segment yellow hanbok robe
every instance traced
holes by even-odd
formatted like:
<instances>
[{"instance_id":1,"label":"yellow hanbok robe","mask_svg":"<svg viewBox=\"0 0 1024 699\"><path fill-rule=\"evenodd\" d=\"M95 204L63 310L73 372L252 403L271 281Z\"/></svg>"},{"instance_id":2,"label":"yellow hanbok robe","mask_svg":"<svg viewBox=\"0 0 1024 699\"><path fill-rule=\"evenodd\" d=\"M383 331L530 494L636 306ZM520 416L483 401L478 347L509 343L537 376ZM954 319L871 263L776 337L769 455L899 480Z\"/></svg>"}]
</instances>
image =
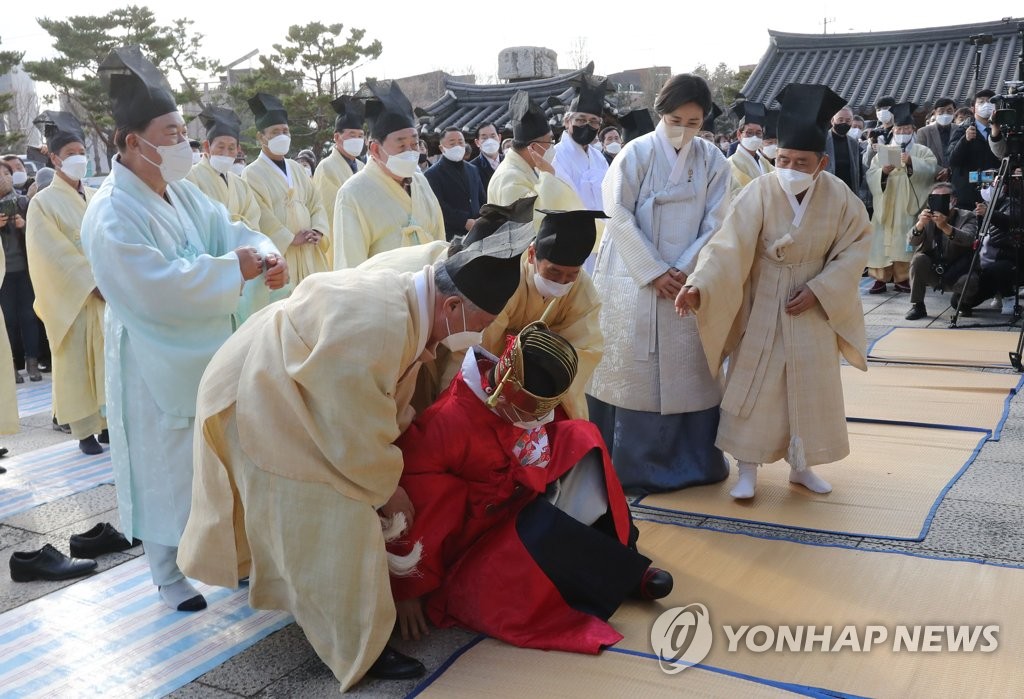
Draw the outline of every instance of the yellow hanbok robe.
<instances>
[{"instance_id":1,"label":"yellow hanbok robe","mask_svg":"<svg viewBox=\"0 0 1024 699\"><path fill-rule=\"evenodd\" d=\"M907 168L901 165L890 172L886 179L886 187L882 189L882 171L877 157L873 158L866 176L868 186L873 198L872 239L867 267L874 269L883 269L895 262L908 263L913 255L913 250L908 250L907 233L915 223L918 213L927 203L928 196L933 186L938 163L932 151L924 145L913 143L905 150L911 157L913 174L908 178Z\"/></svg>"},{"instance_id":2,"label":"yellow hanbok robe","mask_svg":"<svg viewBox=\"0 0 1024 699\"><path fill-rule=\"evenodd\" d=\"M79 439L98 432L105 426L99 415L105 403L103 316L106 303L91 292L97 287L90 264L83 251L81 239L81 223L95 190L84 186L81 193L59 176L55 176L51 185L32 198L26 217L26 249L35 292L34 310L44 324L51 348L53 363L53 401L55 414L59 422L74 424L88 419L91 424L83 425Z\"/></svg>"},{"instance_id":3,"label":"yellow hanbok robe","mask_svg":"<svg viewBox=\"0 0 1024 699\"><path fill-rule=\"evenodd\" d=\"M295 161L286 158L287 175L262 152L259 157L245 168L243 177L255 193L261 212L258 230L268 236L284 254L289 267L290 280L293 287L310 274L332 270L330 249L332 245L329 223L322 203L310 177ZM314 229L324 235L317 244L292 245L295 234L302 229Z\"/></svg>"},{"instance_id":4,"label":"yellow hanbok robe","mask_svg":"<svg viewBox=\"0 0 1024 699\"><path fill-rule=\"evenodd\" d=\"M246 181L233 173L219 174L211 165L208 158L204 157L192 169L186 178L195 185L209 198L224 205L231 222L241 222L253 230L260 231L261 215L260 206L255 193ZM245 282L238 309L233 315L233 324L237 329L249 316L275 300L287 297L293 285L287 285L282 289L272 292L267 288L264 275Z\"/></svg>"},{"instance_id":5,"label":"yellow hanbok robe","mask_svg":"<svg viewBox=\"0 0 1024 699\"><path fill-rule=\"evenodd\" d=\"M774 173L756 179L740 192L717 233L701 251L695 269L686 282L700 291L698 327L710 370L717 376L727 356L729 361L716 446L743 462L768 463L785 457L796 469L836 461L850 453L840 373L840 353L853 366L866 371L865 329L858 287L870 243L870 226L864 206L840 179L822 171L801 203L784 191ZM799 315L788 315L784 309L792 294L805 283L819 302Z\"/></svg>"},{"instance_id":6,"label":"yellow hanbok robe","mask_svg":"<svg viewBox=\"0 0 1024 699\"><path fill-rule=\"evenodd\" d=\"M335 205L338 192L342 185L357 172L363 169L364 165L361 161L354 159L356 170L354 173L349 160L338 151L337 147L333 147L328 157L319 163L313 175L313 182L324 205L328 223L332 229L332 240L336 239L333 235L333 228Z\"/></svg>"},{"instance_id":7,"label":"yellow hanbok robe","mask_svg":"<svg viewBox=\"0 0 1024 699\"><path fill-rule=\"evenodd\" d=\"M233 587L247 574L250 579L249 604L258 609L284 609L293 614L320 658L331 668L344 690L359 680L383 649L396 621L384 543L377 511L395 491L403 468L402 453L393 443L412 419L408 403L421 360L433 358L425 349L432 322L434 298L433 276L422 271L416 274L343 270L311 277L298 286L292 296L250 319L219 351L209 365L199 390L191 514L179 547L178 562L185 574L214 585Z\"/></svg>"},{"instance_id":8,"label":"yellow hanbok robe","mask_svg":"<svg viewBox=\"0 0 1024 699\"><path fill-rule=\"evenodd\" d=\"M421 172L416 172L411 179L411 195L379 164L371 159L363 169L343 184L336 197L333 228L335 238L334 263L336 270L355 267L376 254L401 247L416 245L445 239L444 219L440 205L429 183Z\"/></svg>"},{"instance_id":9,"label":"yellow hanbok robe","mask_svg":"<svg viewBox=\"0 0 1024 699\"><path fill-rule=\"evenodd\" d=\"M752 155L742 147L738 147L734 154L728 158L732 174L731 193L734 198L742 188L761 175L774 171L774 166L764 156L759 153L756 162Z\"/></svg>"},{"instance_id":10,"label":"yellow hanbok robe","mask_svg":"<svg viewBox=\"0 0 1024 699\"><path fill-rule=\"evenodd\" d=\"M538 173L527 161L514 150L509 150L505 158L494 172L487 189L487 203L507 206L524 197L533 196L537 197L534 207L535 226L539 227L544 215L537 211L542 209L563 211L568 210L580 210L585 208L579 196L569 183L552 174L545 172Z\"/></svg>"},{"instance_id":11,"label":"yellow hanbok robe","mask_svg":"<svg viewBox=\"0 0 1024 699\"><path fill-rule=\"evenodd\" d=\"M0 434L13 434L19 431L19 418L16 393L16 386L12 370L9 369L5 372L0 371ZM7 334L5 331L0 339L0 367L14 367L13 358ZM0 280L5 275L6 269L5 255L0 245ZM0 322L4 322L2 310L0 310Z\"/></svg>"}]
</instances>

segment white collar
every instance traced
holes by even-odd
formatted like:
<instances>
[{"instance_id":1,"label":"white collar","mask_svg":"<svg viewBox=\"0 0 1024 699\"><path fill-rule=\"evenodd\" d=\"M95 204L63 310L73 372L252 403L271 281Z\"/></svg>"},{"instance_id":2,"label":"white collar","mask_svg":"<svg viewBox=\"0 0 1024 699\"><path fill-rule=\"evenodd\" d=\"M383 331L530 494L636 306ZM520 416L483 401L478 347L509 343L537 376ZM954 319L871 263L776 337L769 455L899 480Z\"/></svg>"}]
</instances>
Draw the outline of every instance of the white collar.
<instances>
[{"instance_id":1,"label":"white collar","mask_svg":"<svg viewBox=\"0 0 1024 699\"><path fill-rule=\"evenodd\" d=\"M283 177L290 187L292 185L291 170L290 164L287 158L284 159L285 167L285 171L283 171L277 163L272 159L261 149L259 157L265 160L277 174Z\"/></svg>"},{"instance_id":2,"label":"white collar","mask_svg":"<svg viewBox=\"0 0 1024 699\"><path fill-rule=\"evenodd\" d=\"M817 183L817 178L815 178L804 194L802 201L798 201L796 197L785 190L783 190L789 201L794 213L792 224L794 228L798 228L801 224L807 208ZM818 178L822 175L819 173Z\"/></svg>"},{"instance_id":3,"label":"white collar","mask_svg":"<svg viewBox=\"0 0 1024 699\"><path fill-rule=\"evenodd\" d=\"M429 325L428 321L429 313L429 299L427 273L433 268L426 267L418 272L414 273L414 282L420 313L420 317L416 356L419 357L425 350L429 333Z\"/></svg>"}]
</instances>

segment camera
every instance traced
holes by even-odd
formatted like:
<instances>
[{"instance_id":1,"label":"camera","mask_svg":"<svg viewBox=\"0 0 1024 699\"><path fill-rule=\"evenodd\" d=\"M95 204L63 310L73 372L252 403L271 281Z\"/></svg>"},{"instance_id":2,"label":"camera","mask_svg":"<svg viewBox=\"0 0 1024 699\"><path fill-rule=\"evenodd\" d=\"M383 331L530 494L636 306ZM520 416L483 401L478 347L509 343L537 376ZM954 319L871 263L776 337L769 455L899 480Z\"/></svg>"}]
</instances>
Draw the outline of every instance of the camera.
<instances>
[{"instance_id":1,"label":"camera","mask_svg":"<svg viewBox=\"0 0 1024 699\"><path fill-rule=\"evenodd\" d=\"M996 170L986 170L984 171L973 171L969 172L969 182L972 184L988 184L994 182L997 172Z\"/></svg>"},{"instance_id":2,"label":"camera","mask_svg":"<svg viewBox=\"0 0 1024 699\"><path fill-rule=\"evenodd\" d=\"M8 217L14 217L18 212L17 201L11 198L10 200L0 201L0 215Z\"/></svg>"}]
</instances>

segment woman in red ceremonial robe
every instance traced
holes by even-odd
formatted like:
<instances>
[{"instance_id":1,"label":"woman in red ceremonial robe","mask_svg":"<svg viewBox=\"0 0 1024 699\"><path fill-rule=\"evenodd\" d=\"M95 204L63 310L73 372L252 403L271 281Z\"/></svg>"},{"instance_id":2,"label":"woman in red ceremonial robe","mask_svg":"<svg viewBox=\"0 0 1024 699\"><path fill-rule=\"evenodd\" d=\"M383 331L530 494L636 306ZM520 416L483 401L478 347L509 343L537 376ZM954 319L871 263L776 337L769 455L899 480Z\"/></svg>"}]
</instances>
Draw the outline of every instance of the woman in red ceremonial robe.
<instances>
[{"instance_id":1,"label":"woman in red ceremonial robe","mask_svg":"<svg viewBox=\"0 0 1024 699\"><path fill-rule=\"evenodd\" d=\"M445 393L412 424L397 443L405 456L401 483L415 511L410 532L388 549L396 554L408 554L413 542L423 542L419 575L391 579L403 635L417 638L426 628L423 612L439 627L459 625L522 647L593 653L623 638L606 621L628 595L657 599L671 591L672 577L635 551L635 536L626 501L598 430L590 421L568 419L556 406L575 375L576 355L569 342L536 323L512 340L500 360L477 347L468 352L461 372Z\"/></svg>"}]
</instances>

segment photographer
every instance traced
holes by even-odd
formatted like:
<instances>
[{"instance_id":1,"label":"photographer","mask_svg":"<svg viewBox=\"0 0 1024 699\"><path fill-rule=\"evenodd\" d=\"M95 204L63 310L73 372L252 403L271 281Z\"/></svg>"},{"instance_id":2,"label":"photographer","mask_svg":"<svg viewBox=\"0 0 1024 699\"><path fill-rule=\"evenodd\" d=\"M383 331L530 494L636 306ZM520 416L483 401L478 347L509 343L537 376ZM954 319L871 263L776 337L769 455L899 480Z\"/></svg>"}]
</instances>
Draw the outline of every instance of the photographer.
<instances>
[{"instance_id":1,"label":"photographer","mask_svg":"<svg viewBox=\"0 0 1024 699\"><path fill-rule=\"evenodd\" d=\"M951 170L951 180L960 203L972 209L981 200L978 190L970 181L970 173L999 167L999 159L994 155L989 143L989 137L998 135L998 128L993 129L990 120L995 110L995 105L989 100L996 95L992 90L985 89L976 92L974 102L974 119L963 124L951 135L948 152L948 163Z\"/></svg>"},{"instance_id":2,"label":"photographer","mask_svg":"<svg viewBox=\"0 0 1024 699\"><path fill-rule=\"evenodd\" d=\"M997 206L990 219L990 228L982 244L979 255L980 273L980 280L977 297L971 300L976 304L988 298L1014 298L1020 251L1017 238L1008 232L1012 223L1010 218L1011 196L1021 197L1019 191L1015 193L1008 187L1003 187ZM985 215L988 208L988 200L1001 184L997 178L991 188L983 188L982 195L986 200L977 204L975 212L980 221ZM1018 182L1021 174L1018 168L1015 178Z\"/></svg>"},{"instance_id":3,"label":"photographer","mask_svg":"<svg viewBox=\"0 0 1024 699\"><path fill-rule=\"evenodd\" d=\"M975 273L967 280L972 254L972 246L977 234L978 224L976 216L970 211L956 208L957 201L951 185L940 183L933 187L926 206L920 213L908 236L908 242L915 250L910 265L911 308L905 316L906 320L917 320L927 316L924 298L928 285L944 290L952 290L957 293L966 293L968 299L975 297L979 279Z\"/></svg>"},{"instance_id":4,"label":"photographer","mask_svg":"<svg viewBox=\"0 0 1024 699\"><path fill-rule=\"evenodd\" d=\"M33 310L34 294L29 274L25 243L25 216L28 204L27 197L19 194L14 187L13 171L5 161L0 161L0 236L6 261L6 268L0 289L0 301L12 350L20 342L27 372L31 381L40 381L42 377L38 367L39 345L39 324ZM15 369L16 383L23 383L22 375Z\"/></svg>"}]
</instances>

